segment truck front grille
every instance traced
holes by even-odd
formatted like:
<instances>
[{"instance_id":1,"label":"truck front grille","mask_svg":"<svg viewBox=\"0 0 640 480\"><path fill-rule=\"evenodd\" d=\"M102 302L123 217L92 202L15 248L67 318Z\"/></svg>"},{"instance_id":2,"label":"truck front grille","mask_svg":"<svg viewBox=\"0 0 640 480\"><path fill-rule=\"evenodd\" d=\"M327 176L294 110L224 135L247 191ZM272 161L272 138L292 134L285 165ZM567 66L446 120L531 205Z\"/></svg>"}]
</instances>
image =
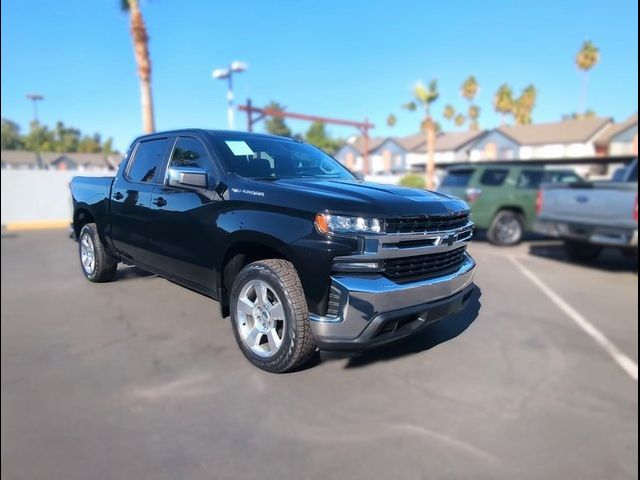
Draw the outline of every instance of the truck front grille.
<instances>
[{"instance_id":1,"label":"truck front grille","mask_svg":"<svg viewBox=\"0 0 640 480\"><path fill-rule=\"evenodd\" d=\"M449 230L462 227L468 223L469 217L469 212L460 212L460 213L441 215L434 215L406 216L386 218L386 233L423 233Z\"/></svg>"},{"instance_id":2,"label":"truck front grille","mask_svg":"<svg viewBox=\"0 0 640 480\"><path fill-rule=\"evenodd\" d=\"M440 276L442 276L457 270L464 262L466 246L455 249L438 253L400 258L386 259L383 263L383 271L384 275L393 280L418 280Z\"/></svg>"}]
</instances>

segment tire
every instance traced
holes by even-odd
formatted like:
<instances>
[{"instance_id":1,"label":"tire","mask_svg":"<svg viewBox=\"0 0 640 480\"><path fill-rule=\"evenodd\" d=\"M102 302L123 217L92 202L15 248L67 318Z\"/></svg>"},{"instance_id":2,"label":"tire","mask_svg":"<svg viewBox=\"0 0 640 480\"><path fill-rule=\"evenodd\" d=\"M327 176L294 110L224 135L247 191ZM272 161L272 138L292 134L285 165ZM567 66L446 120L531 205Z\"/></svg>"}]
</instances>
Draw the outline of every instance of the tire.
<instances>
[{"instance_id":1,"label":"tire","mask_svg":"<svg viewBox=\"0 0 640 480\"><path fill-rule=\"evenodd\" d=\"M239 272L232 285L230 299L230 309L232 325L236 340L245 357L255 366L268 372L279 373L290 371L299 367L309 360L316 350L316 345L309 322L307 304L299 277L295 268L290 262L279 259L270 259L255 262L248 265Z\"/></svg>"},{"instance_id":2,"label":"tire","mask_svg":"<svg viewBox=\"0 0 640 480\"><path fill-rule=\"evenodd\" d=\"M566 254L571 260L579 262L590 262L595 260L600 254L602 250L601 246L573 240L564 240L564 249Z\"/></svg>"},{"instance_id":3,"label":"tire","mask_svg":"<svg viewBox=\"0 0 640 480\"><path fill-rule=\"evenodd\" d=\"M519 244L522 240L524 232L524 220L521 214L511 210L502 210L495 215L487 232L487 238L490 243L499 246L513 246Z\"/></svg>"},{"instance_id":4,"label":"tire","mask_svg":"<svg viewBox=\"0 0 640 480\"><path fill-rule=\"evenodd\" d=\"M81 269L87 279L92 282L107 282L113 280L116 274L118 261L107 253L99 237L95 223L89 223L82 227L78 240L78 249Z\"/></svg>"}]
</instances>

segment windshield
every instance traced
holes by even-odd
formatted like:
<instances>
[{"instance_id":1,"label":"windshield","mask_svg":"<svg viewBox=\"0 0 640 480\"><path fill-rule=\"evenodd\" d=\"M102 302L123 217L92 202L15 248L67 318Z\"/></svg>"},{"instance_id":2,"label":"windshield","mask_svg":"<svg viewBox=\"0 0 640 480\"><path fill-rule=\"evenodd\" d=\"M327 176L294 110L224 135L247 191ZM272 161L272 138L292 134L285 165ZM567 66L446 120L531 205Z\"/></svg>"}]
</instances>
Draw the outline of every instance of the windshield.
<instances>
[{"instance_id":1,"label":"windshield","mask_svg":"<svg viewBox=\"0 0 640 480\"><path fill-rule=\"evenodd\" d=\"M221 153L224 162L229 170L245 178L271 180L286 178L346 179L351 180L356 178L337 161L314 146L285 139L262 137L249 137L215 138L217 150Z\"/></svg>"}]
</instances>

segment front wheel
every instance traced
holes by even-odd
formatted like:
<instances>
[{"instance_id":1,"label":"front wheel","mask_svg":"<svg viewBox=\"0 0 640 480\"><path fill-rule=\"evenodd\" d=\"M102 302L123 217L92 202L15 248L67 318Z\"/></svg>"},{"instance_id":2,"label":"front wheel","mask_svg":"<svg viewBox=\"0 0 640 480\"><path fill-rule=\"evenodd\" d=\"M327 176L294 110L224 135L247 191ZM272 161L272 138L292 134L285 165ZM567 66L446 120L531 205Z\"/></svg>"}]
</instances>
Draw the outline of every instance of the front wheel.
<instances>
[{"instance_id":1,"label":"front wheel","mask_svg":"<svg viewBox=\"0 0 640 480\"><path fill-rule=\"evenodd\" d=\"M246 358L254 365L269 372L280 373L292 370L308 361L317 348L312 335L308 317L308 310L301 283L296 270L290 262L279 259L270 259L255 262L248 265L236 276L231 290L230 301L231 320L236 341Z\"/></svg>"},{"instance_id":2,"label":"front wheel","mask_svg":"<svg viewBox=\"0 0 640 480\"><path fill-rule=\"evenodd\" d=\"M573 240L564 240L564 246L565 252L570 259L579 262L590 262L595 260L600 254L602 250L601 246Z\"/></svg>"},{"instance_id":3,"label":"front wheel","mask_svg":"<svg viewBox=\"0 0 640 480\"><path fill-rule=\"evenodd\" d=\"M516 245L521 242L524 231L524 221L522 215L516 212L509 210L502 210L496 214L487 232L487 237L491 244L502 246L511 246Z\"/></svg>"}]
</instances>

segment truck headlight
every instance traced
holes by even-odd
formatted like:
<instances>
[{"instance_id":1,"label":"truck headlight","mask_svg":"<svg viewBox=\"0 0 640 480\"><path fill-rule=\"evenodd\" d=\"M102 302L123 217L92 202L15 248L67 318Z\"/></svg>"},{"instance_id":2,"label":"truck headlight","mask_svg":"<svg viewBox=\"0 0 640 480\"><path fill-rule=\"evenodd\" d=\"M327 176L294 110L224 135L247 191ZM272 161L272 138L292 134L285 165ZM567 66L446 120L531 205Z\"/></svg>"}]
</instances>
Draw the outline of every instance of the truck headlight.
<instances>
[{"instance_id":1,"label":"truck headlight","mask_svg":"<svg viewBox=\"0 0 640 480\"><path fill-rule=\"evenodd\" d=\"M317 230L324 234L339 233L380 233L382 230L381 226L382 224L381 220L376 218L370 218L349 216L335 215L324 213L318 213L315 218L315 223Z\"/></svg>"}]
</instances>

